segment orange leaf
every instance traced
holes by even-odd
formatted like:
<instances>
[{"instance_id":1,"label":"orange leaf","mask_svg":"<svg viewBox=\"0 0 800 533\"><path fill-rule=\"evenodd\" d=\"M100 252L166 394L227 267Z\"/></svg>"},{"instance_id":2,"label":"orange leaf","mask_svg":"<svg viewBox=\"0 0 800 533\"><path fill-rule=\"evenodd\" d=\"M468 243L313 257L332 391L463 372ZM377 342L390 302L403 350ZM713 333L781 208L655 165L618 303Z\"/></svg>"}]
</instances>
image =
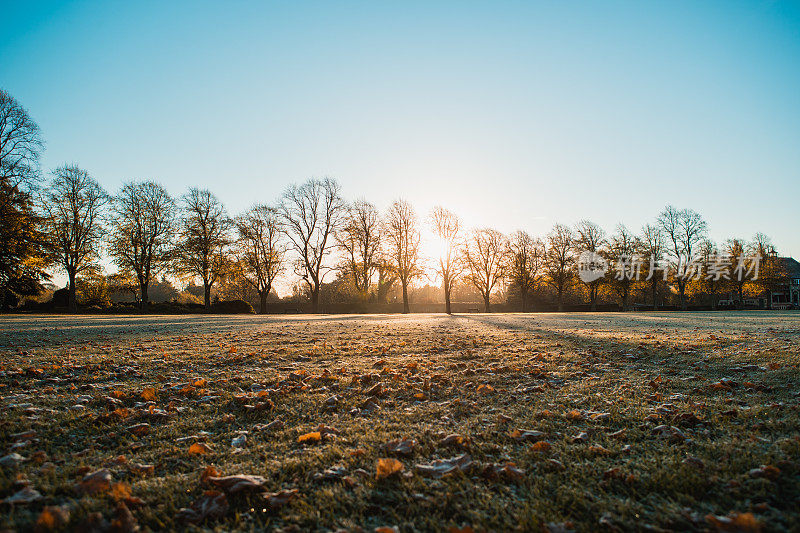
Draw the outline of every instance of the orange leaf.
<instances>
[{"instance_id":1,"label":"orange leaf","mask_svg":"<svg viewBox=\"0 0 800 533\"><path fill-rule=\"evenodd\" d=\"M398 460L391 458L379 458L377 462L376 473L376 478L379 479L386 478L393 475L401 473L404 469L404 465Z\"/></svg>"},{"instance_id":2,"label":"orange leaf","mask_svg":"<svg viewBox=\"0 0 800 533\"><path fill-rule=\"evenodd\" d=\"M49 531L62 528L66 525L69 520L69 509L65 506L46 506L42 511L36 523L35 530L38 531Z\"/></svg>"},{"instance_id":3,"label":"orange leaf","mask_svg":"<svg viewBox=\"0 0 800 533\"><path fill-rule=\"evenodd\" d=\"M316 431L314 432L310 432L302 435L298 437L298 443L316 443L321 441L322 435L320 431Z\"/></svg>"},{"instance_id":4,"label":"orange leaf","mask_svg":"<svg viewBox=\"0 0 800 533\"><path fill-rule=\"evenodd\" d=\"M141 393L141 397L146 401L155 401L156 399L156 392L155 388L150 387L152 388L145 388Z\"/></svg>"},{"instance_id":5,"label":"orange leaf","mask_svg":"<svg viewBox=\"0 0 800 533\"><path fill-rule=\"evenodd\" d=\"M212 448L208 444L197 442L190 446L188 453L193 454L201 455L206 454L212 451Z\"/></svg>"}]
</instances>

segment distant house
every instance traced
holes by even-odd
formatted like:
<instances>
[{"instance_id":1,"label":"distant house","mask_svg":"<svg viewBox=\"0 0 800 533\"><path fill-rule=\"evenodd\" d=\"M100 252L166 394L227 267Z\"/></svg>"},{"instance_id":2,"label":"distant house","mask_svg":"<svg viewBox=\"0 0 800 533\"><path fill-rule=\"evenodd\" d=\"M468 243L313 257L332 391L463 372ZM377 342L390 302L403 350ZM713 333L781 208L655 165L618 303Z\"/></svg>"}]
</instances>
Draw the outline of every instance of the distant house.
<instances>
[{"instance_id":1,"label":"distant house","mask_svg":"<svg viewBox=\"0 0 800 533\"><path fill-rule=\"evenodd\" d=\"M778 264L776 269L779 273L773 283L773 289L769 291L765 291L765 295L768 299L770 309L781 309L796 308L800 307L800 262L790 257L777 257Z\"/></svg>"}]
</instances>

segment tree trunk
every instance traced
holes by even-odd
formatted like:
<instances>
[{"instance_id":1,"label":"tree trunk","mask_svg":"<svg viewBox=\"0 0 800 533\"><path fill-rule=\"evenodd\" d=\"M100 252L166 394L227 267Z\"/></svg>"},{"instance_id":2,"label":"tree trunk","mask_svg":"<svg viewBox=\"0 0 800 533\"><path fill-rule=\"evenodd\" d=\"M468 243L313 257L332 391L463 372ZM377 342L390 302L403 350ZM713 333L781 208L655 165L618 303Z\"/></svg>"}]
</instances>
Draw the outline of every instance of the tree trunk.
<instances>
[{"instance_id":1,"label":"tree trunk","mask_svg":"<svg viewBox=\"0 0 800 533\"><path fill-rule=\"evenodd\" d=\"M655 281L652 285L652 300L653 308L654 312L658 308L657 301L657 285Z\"/></svg>"},{"instance_id":2,"label":"tree trunk","mask_svg":"<svg viewBox=\"0 0 800 533\"><path fill-rule=\"evenodd\" d=\"M490 313L490 303L489 294L485 294L484 297L485 314L486 313Z\"/></svg>"},{"instance_id":3,"label":"tree trunk","mask_svg":"<svg viewBox=\"0 0 800 533\"><path fill-rule=\"evenodd\" d=\"M267 297L268 295L266 291L262 291L259 293L260 299L260 311L259 309L260 314L266 314Z\"/></svg>"},{"instance_id":4,"label":"tree trunk","mask_svg":"<svg viewBox=\"0 0 800 533\"><path fill-rule=\"evenodd\" d=\"M444 290L445 296L445 300L446 314L450 315L452 314L451 309L451 307L450 290L448 286L449 285L446 281L445 284Z\"/></svg>"},{"instance_id":5,"label":"tree trunk","mask_svg":"<svg viewBox=\"0 0 800 533\"><path fill-rule=\"evenodd\" d=\"M70 313L77 313L77 293L75 284L76 274L74 271L68 273L69 277L68 307Z\"/></svg>"},{"instance_id":6,"label":"tree trunk","mask_svg":"<svg viewBox=\"0 0 800 533\"><path fill-rule=\"evenodd\" d=\"M687 309L687 305L685 299L685 284L679 284L680 301L680 305L682 310L686 310Z\"/></svg>"},{"instance_id":7,"label":"tree trunk","mask_svg":"<svg viewBox=\"0 0 800 533\"><path fill-rule=\"evenodd\" d=\"M140 295L141 297L140 308L142 312L147 312L148 308L149 301L148 294L148 284L141 283L140 288Z\"/></svg>"},{"instance_id":8,"label":"tree trunk","mask_svg":"<svg viewBox=\"0 0 800 533\"><path fill-rule=\"evenodd\" d=\"M527 290L523 289L521 293L522 305L522 311L523 313L527 311Z\"/></svg>"},{"instance_id":9,"label":"tree trunk","mask_svg":"<svg viewBox=\"0 0 800 533\"><path fill-rule=\"evenodd\" d=\"M210 295L211 287L208 283L204 282L204 304L207 311L211 308L211 300Z\"/></svg>"},{"instance_id":10,"label":"tree trunk","mask_svg":"<svg viewBox=\"0 0 800 533\"><path fill-rule=\"evenodd\" d=\"M312 309L314 314L319 314L319 286L317 286L312 289L311 295L312 303Z\"/></svg>"},{"instance_id":11,"label":"tree trunk","mask_svg":"<svg viewBox=\"0 0 800 533\"><path fill-rule=\"evenodd\" d=\"M410 312L409 305L407 287L407 282L402 282L402 286L403 308L403 312L404 314L408 314Z\"/></svg>"},{"instance_id":12,"label":"tree trunk","mask_svg":"<svg viewBox=\"0 0 800 533\"><path fill-rule=\"evenodd\" d=\"M559 289L558 292L557 308L558 312L563 312L563 289Z\"/></svg>"}]
</instances>

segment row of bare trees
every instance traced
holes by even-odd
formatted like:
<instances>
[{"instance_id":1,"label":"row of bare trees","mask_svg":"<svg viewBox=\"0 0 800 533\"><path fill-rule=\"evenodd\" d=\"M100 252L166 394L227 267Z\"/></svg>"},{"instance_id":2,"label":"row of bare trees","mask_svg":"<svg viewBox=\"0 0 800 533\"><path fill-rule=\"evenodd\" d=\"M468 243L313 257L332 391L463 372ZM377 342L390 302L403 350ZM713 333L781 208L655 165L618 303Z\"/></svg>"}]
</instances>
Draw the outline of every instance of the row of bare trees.
<instances>
[{"instance_id":1,"label":"row of bare trees","mask_svg":"<svg viewBox=\"0 0 800 533\"><path fill-rule=\"evenodd\" d=\"M205 306L210 306L213 288L226 276L235 276L258 292L262 312L278 277L289 269L299 278L315 311L319 309L320 293L327 273L335 271L363 301L384 302L394 286L399 283L405 312L409 312L409 288L423 277L441 282L447 312L451 313L451 297L457 284L470 284L480 294L487 312L498 289L512 288L519 295L525 311L532 295L542 286L549 287L561 309L565 293L581 286L593 310L602 291L614 292L624 308L637 281L629 278L598 278L583 282L575 277L578 253L588 251L604 257L649 256L666 275L646 279L654 307L660 286L669 283L684 307L689 280L682 273L682 258L725 253L734 259L756 252L763 257L774 251L768 238L759 233L752 242L732 238L718 247L708 239L706 221L695 211L670 206L637 234L620 224L610 236L599 226L585 219L573 227L557 224L540 240L521 230L508 236L490 228L466 229L457 215L439 206L422 220L409 202L397 200L383 213L364 199L349 203L342 198L340 185L333 179L314 179L289 187L274 205L258 204L236 217L230 217L221 201L208 190L193 188L176 200L156 181L127 182L116 194L110 196L88 172L74 164L56 168L44 184L37 166L43 146L38 126L8 93L0 90L0 303L7 308L12 297L33 293L54 267L64 272L69 280L69 308L77 310L76 287L80 277L99 270L101 257L110 257L123 275L133 280L142 306L147 307L149 285L164 274L202 283ZM438 241L433 258L422 257L422 235L424 229ZM726 280L724 284L742 298L746 281ZM705 291L720 291L720 280L707 280Z\"/></svg>"},{"instance_id":2,"label":"row of bare trees","mask_svg":"<svg viewBox=\"0 0 800 533\"><path fill-rule=\"evenodd\" d=\"M554 291L560 309L566 290L582 283L591 309L595 310L601 286L614 291L626 309L634 282L633 278L600 278L579 283L575 274L578 254L587 251L611 258L641 255L656 261L649 267L671 272L671 277L649 277L655 306L659 280L673 283L684 307L687 278L680 275L681 258L718 252L706 235L707 224L697 212L667 206L654 223L646 225L638 236L621 223L610 236L599 225L584 219L573 228L557 223L542 241L521 230L508 237L493 228L478 228L467 232L458 216L442 207L435 208L425 222L438 241L436 257L424 258L421 249L423 224L409 202L396 200L384 214L364 199L347 204L342 197L339 184L333 179L315 179L289 187L275 207L261 204L231 219L219 199L207 190L193 189L176 201L156 182L135 182L124 185L114 197L109 196L87 172L73 165L55 169L51 182L41 196L42 211L54 262L62 267L69 279L71 309L76 309L75 282L79 273L95 267L104 248L122 272L130 273L138 285L141 304L147 307L149 283L164 272L203 283L205 305L210 307L212 287L223 277L235 272L258 292L262 313L277 278L290 264L303 285L314 310L319 308L319 294L326 275L334 270L347 279L361 299L381 301L395 282L400 284L404 312L409 312L409 288L418 278L433 277L442 283L446 312L450 313L452 288L459 283L469 283L481 294L486 312L490 310L492 296L499 287L512 286L521 297L523 310L536 287L544 283ZM734 257L770 246L766 237L757 236L755 244L734 239L725 243L725 251Z\"/></svg>"}]
</instances>

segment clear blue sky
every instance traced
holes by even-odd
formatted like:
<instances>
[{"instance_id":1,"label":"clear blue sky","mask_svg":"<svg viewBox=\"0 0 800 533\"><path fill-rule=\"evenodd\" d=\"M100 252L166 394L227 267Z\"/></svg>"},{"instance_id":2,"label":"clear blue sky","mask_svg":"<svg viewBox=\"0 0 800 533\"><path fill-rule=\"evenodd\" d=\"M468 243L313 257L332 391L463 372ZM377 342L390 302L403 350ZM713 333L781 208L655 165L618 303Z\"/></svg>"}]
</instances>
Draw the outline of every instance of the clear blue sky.
<instances>
[{"instance_id":1,"label":"clear blue sky","mask_svg":"<svg viewBox=\"0 0 800 533\"><path fill-rule=\"evenodd\" d=\"M399 196L412 201L423 214L439 203L461 214L469 224L543 234L554 223L590 218L610 230L621 220L636 230L668 203L696 209L708 219L714 239L769 233L782 253L800 256L800 4L788 2L329 2L4 2L0 22L0 84L24 104L41 127L46 140L45 169L73 161L90 170L110 192L129 179L157 179L177 196L191 185L211 188L235 214L257 201L275 201L288 183L325 175L339 179L348 198L363 196L382 207Z\"/></svg>"}]
</instances>

